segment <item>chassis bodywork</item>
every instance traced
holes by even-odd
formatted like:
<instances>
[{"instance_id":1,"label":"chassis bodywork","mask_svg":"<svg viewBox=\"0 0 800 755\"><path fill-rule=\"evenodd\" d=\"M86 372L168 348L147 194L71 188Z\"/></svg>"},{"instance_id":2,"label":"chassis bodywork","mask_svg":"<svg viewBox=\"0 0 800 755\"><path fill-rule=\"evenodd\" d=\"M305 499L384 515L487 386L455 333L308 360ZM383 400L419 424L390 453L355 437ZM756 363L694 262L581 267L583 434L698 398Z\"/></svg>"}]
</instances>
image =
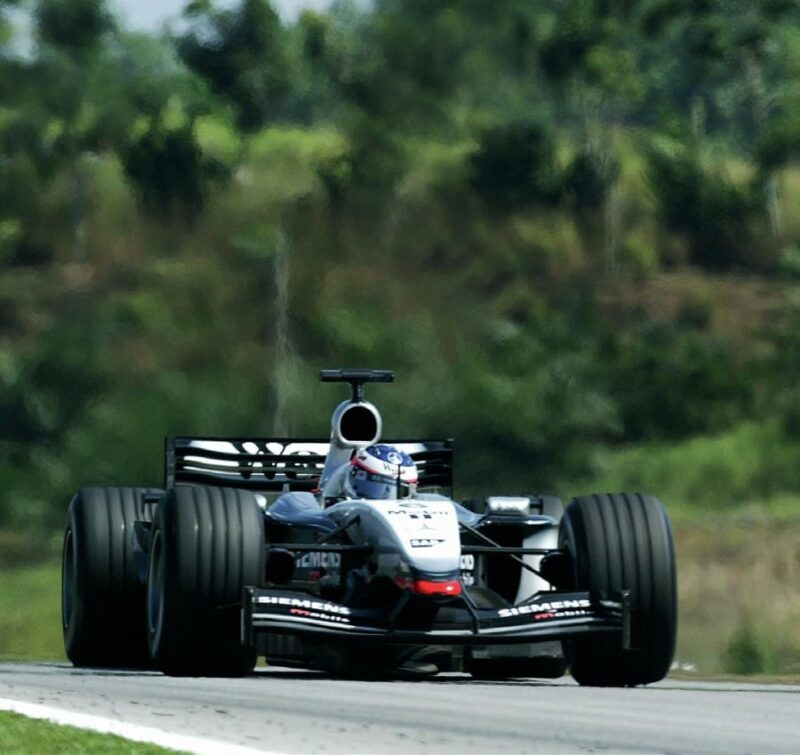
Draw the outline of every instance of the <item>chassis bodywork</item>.
<instances>
[{"instance_id":1,"label":"chassis bodywork","mask_svg":"<svg viewBox=\"0 0 800 755\"><path fill-rule=\"evenodd\" d=\"M574 589L568 557L558 548L560 506L543 514L539 497L496 497L485 500L477 513L453 500L453 442L449 440L385 440L412 456L419 470L419 494L412 499L385 501L341 499L330 483L355 449L378 441L381 421L376 409L362 400L361 383L371 375L356 375L353 400L341 404L333 414L331 441L317 439L171 438L166 443L165 489L186 485L235 487L251 490L263 511L265 562L263 582L243 586L241 609L241 641L274 663L332 666L324 659L366 648L406 657L435 656L440 667L462 669L477 659L541 659L552 664L541 675L560 675L565 667L564 641L584 635L613 635L623 648L630 644L630 613L626 593L592 593ZM147 573L148 526L138 524L135 549L143 579ZM352 371L341 379L353 381Z\"/></svg>"}]
</instances>

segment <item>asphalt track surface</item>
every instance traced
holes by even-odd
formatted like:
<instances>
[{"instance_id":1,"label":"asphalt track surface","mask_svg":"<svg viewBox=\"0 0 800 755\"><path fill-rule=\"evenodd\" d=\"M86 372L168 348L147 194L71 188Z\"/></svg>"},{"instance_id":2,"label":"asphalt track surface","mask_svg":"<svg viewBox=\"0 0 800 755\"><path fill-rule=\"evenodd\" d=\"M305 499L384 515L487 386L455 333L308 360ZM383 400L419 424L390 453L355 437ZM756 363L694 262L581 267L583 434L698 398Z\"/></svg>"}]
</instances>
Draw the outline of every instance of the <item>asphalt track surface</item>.
<instances>
[{"instance_id":1,"label":"asphalt track surface","mask_svg":"<svg viewBox=\"0 0 800 755\"><path fill-rule=\"evenodd\" d=\"M276 668L260 669L250 677L237 679L170 678L157 673L76 669L66 664L0 664L0 696L237 745L276 753L436 753L591 752L686 753L800 753L800 686L668 681L642 688L624 689L580 688L568 679L485 682L454 673L422 681L359 681L336 679L315 673Z\"/></svg>"}]
</instances>

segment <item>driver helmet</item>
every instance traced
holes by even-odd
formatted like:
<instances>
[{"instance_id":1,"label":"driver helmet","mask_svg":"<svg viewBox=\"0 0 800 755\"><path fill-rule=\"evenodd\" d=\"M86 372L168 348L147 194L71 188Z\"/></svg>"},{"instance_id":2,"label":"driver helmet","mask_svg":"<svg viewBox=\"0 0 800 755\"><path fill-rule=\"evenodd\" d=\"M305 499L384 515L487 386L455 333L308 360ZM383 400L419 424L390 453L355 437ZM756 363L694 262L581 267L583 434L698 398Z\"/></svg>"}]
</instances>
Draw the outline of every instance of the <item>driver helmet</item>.
<instances>
[{"instance_id":1,"label":"driver helmet","mask_svg":"<svg viewBox=\"0 0 800 755\"><path fill-rule=\"evenodd\" d=\"M409 455L393 446L385 444L377 444L359 450L352 458L346 478L347 493L353 497L368 499L395 499L411 497L416 492L418 477L417 467Z\"/></svg>"}]
</instances>

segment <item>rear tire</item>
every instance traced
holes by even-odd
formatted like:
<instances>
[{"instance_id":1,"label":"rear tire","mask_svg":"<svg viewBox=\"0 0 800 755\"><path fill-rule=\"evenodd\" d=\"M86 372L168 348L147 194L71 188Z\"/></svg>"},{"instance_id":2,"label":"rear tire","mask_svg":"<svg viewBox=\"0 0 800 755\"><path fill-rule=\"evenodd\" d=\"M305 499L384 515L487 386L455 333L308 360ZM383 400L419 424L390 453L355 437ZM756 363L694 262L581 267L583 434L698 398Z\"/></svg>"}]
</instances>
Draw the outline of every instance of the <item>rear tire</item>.
<instances>
[{"instance_id":1,"label":"rear tire","mask_svg":"<svg viewBox=\"0 0 800 755\"><path fill-rule=\"evenodd\" d=\"M560 547L569 552L573 560L576 589L609 593L628 589L631 594L631 649L623 650L618 636L577 639L572 643L571 675L579 684L594 686L631 686L659 681L668 673L674 655L677 619L676 565L671 527L666 510L655 496L623 493L578 497L564 511L559 538Z\"/></svg>"},{"instance_id":2,"label":"rear tire","mask_svg":"<svg viewBox=\"0 0 800 755\"><path fill-rule=\"evenodd\" d=\"M240 618L243 586L260 586L264 570L265 539L263 514L251 492L227 488L179 486L168 491L156 513L150 547L150 564L147 593L147 623L150 652L158 668L171 675L240 676L251 672L256 662L256 648L241 645Z\"/></svg>"},{"instance_id":3,"label":"rear tire","mask_svg":"<svg viewBox=\"0 0 800 755\"><path fill-rule=\"evenodd\" d=\"M141 668L149 665L145 617L144 587L139 583L133 558L132 535L134 521L150 521L150 513L143 503L143 494L163 492L155 489L123 487L93 487L83 489L74 496L70 504L62 556L62 625L66 654L75 666Z\"/></svg>"}]
</instances>

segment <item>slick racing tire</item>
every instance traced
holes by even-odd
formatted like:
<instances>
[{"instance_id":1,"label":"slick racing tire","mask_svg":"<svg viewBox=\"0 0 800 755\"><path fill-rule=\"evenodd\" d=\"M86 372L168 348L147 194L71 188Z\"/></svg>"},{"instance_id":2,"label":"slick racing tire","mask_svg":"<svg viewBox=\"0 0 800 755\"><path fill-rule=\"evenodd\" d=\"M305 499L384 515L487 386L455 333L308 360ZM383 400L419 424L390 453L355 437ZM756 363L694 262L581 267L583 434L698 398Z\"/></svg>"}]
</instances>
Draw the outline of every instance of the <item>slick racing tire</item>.
<instances>
[{"instance_id":1,"label":"slick racing tire","mask_svg":"<svg viewBox=\"0 0 800 755\"><path fill-rule=\"evenodd\" d=\"M655 496L623 493L576 497L565 510L559 533L560 547L572 556L576 590L604 593L612 599L617 591L631 591L631 649L623 649L619 635L576 639L571 644L572 655L571 674L579 684L593 686L632 686L660 681L668 672L674 655L677 617L676 565L671 527L665 508Z\"/></svg>"},{"instance_id":2,"label":"slick racing tire","mask_svg":"<svg viewBox=\"0 0 800 755\"><path fill-rule=\"evenodd\" d=\"M147 625L150 653L157 667L170 675L223 676L242 676L252 671L256 660L255 648L241 645L240 622L242 590L246 586L259 586L264 572L264 528L263 515L252 492L227 488L178 486L167 492L156 513L151 539L147 593Z\"/></svg>"},{"instance_id":3,"label":"slick racing tire","mask_svg":"<svg viewBox=\"0 0 800 755\"><path fill-rule=\"evenodd\" d=\"M62 625L66 654L75 666L142 668L149 664L145 617L144 587L138 581L133 557L132 538L134 521L150 521L150 508L143 503L143 494L163 492L155 489L124 487L91 487L80 490L70 503L62 553Z\"/></svg>"}]
</instances>

